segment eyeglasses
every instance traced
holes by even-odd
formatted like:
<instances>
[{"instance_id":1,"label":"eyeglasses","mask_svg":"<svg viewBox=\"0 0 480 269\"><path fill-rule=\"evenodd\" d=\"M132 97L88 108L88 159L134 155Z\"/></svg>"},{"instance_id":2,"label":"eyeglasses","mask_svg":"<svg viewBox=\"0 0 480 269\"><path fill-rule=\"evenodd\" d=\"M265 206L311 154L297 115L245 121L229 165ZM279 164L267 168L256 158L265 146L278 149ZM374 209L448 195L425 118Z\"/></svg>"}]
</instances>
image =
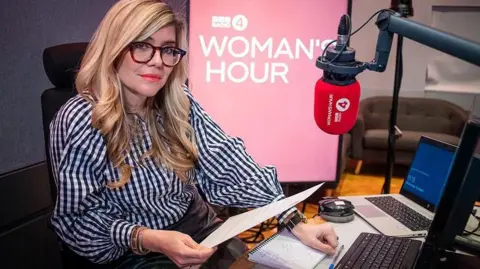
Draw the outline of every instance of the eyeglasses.
<instances>
[{"instance_id":1,"label":"eyeglasses","mask_svg":"<svg viewBox=\"0 0 480 269\"><path fill-rule=\"evenodd\" d=\"M170 46L160 47L156 47L149 43L145 42L135 42L130 44L130 53L133 60L138 63L146 63L150 61L153 57L158 49L159 51L164 65L170 67L176 66L187 52L183 50L175 47Z\"/></svg>"}]
</instances>

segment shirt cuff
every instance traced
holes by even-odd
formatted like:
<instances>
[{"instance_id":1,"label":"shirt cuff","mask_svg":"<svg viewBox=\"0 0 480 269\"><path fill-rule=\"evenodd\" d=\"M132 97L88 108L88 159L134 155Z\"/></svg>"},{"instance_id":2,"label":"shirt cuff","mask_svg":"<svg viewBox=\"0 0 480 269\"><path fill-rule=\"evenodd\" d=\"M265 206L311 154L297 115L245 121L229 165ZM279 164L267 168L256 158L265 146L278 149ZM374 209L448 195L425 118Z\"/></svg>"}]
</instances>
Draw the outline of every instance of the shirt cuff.
<instances>
[{"instance_id":1,"label":"shirt cuff","mask_svg":"<svg viewBox=\"0 0 480 269\"><path fill-rule=\"evenodd\" d=\"M130 223L124 220L117 220L113 222L111 230L111 237L114 244L115 245L121 248L130 248L131 244L131 235L133 228L138 225L135 225Z\"/></svg>"}]
</instances>

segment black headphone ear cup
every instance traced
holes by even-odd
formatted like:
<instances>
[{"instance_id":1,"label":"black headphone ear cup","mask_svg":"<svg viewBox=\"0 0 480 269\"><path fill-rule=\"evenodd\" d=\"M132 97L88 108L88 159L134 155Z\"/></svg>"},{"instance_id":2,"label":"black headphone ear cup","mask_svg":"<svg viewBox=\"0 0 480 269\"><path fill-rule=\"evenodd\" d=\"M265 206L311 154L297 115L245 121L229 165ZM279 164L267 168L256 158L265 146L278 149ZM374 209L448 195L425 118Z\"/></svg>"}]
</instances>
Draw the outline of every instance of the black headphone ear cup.
<instances>
[{"instance_id":1,"label":"black headphone ear cup","mask_svg":"<svg viewBox=\"0 0 480 269\"><path fill-rule=\"evenodd\" d=\"M336 223L346 223L354 220L354 214L349 215L345 216L331 216L326 214L320 213L320 217L327 221L328 221Z\"/></svg>"}]
</instances>

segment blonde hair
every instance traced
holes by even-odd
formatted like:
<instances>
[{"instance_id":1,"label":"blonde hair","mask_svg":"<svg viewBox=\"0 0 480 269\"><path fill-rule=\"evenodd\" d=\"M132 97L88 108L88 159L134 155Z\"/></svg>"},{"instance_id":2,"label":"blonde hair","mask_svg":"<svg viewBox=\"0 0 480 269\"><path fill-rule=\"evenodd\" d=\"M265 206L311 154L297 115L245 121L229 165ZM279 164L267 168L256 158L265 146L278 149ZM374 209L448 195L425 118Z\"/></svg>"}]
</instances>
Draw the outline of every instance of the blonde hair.
<instances>
[{"instance_id":1,"label":"blonde hair","mask_svg":"<svg viewBox=\"0 0 480 269\"><path fill-rule=\"evenodd\" d=\"M177 46L186 50L186 23L175 14L168 5L158 0L120 0L110 9L96 31L82 60L80 69L76 79L76 88L80 94L93 102L92 125L100 131L106 140L108 157L114 166L120 169L120 179L115 182L108 182L108 186L114 188L121 187L129 181L132 171L132 167L126 163L126 155L135 136L135 128L132 124L131 116L127 112L122 95L122 86L116 70L119 61L126 55L128 46L131 42L144 40L162 28L171 25L175 26ZM151 148L141 158L152 157L157 163L175 172L182 181L187 182L187 173L193 168L198 156L198 152L194 142L193 130L188 121L189 113L189 101L184 91L183 86L187 77L187 68L186 59L182 59L179 64L174 67L164 87L153 97L147 99L145 117L152 143ZM158 122L157 113L161 113L163 126ZM136 165L142 160L135 160Z\"/></svg>"}]
</instances>

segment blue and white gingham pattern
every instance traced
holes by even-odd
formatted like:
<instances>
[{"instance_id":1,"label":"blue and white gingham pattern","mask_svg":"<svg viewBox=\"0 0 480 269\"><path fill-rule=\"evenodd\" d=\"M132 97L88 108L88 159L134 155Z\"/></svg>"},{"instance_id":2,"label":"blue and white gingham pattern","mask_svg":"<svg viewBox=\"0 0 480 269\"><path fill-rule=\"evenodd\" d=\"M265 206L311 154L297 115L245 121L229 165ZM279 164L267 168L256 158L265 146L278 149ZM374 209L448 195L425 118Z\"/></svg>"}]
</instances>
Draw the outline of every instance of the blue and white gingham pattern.
<instances>
[{"instance_id":1,"label":"blue and white gingham pattern","mask_svg":"<svg viewBox=\"0 0 480 269\"><path fill-rule=\"evenodd\" d=\"M69 100L56 115L50 126L50 151L53 171L58 190L58 197L52 220L53 224L58 235L72 250L96 263L105 263L119 258L128 250L130 243L130 235L134 225L143 225L153 229L162 229L178 221L185 213L193 196L193 181L197 184L210 202L218 205L253 208L265 205L284 197L275 168L270 166L260 167L247 153L241 139L228 136L221 129L193 98L189 91L184 89L191 103L190 122L194 129L199 153L199 160L194 171L189 176L192 181L188 184L182 183L175 174L147 159L133 169L130 181L120 189L111 189L106 187L106 181L119 179L119 170L113 167L107 156L105 140L99 131L91 126L92 107L89 102L78 95ZM131 143L131 150L126 159L127 164L136 165L134 161L144 153L151 145L151 140L144 122L139 120L144 138ZM293 208L277 216L280 220L297 209Z\"/></svg>"}]
</instances>

